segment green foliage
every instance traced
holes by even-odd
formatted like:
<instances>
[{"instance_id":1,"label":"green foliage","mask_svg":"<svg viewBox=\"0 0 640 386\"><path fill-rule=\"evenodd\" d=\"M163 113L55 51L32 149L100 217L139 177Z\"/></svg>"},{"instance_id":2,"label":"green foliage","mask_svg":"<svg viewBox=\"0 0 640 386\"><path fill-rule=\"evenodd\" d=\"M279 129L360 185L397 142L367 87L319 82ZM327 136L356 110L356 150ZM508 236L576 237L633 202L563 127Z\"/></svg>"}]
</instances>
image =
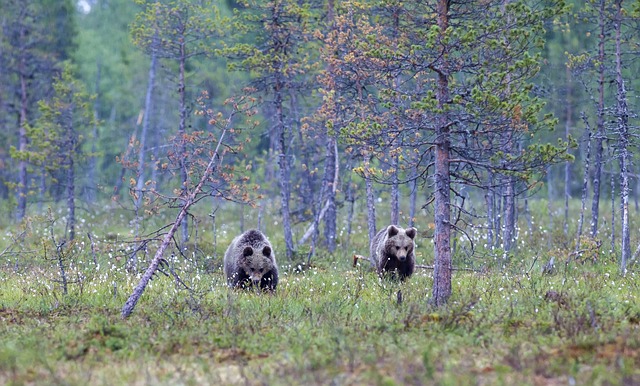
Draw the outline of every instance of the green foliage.
<instances>
[{"instance_id":1,"label":"green foliage","mask_svg":"<svg viewBox=\"0 0 640 386\"><path fill-rule=\"evenodd\" d=\"M76 4L70 1L6 2L1 5L4 14L13 16L24 3L32 15L44 15L43 22L30 28L32 39L39 41L37 54L53 49L56 53L44 56L56 63L70 56L79 66L79 74L98 99L95 104L96 114L106 124L98 129L96 147L100 155L101 185L108 187L117 182L120 165L115 161L126 149L140 111L146 63L132 43L133 39L142 49L149 49L155 30L163 34L159 48L165 55L175 56L177 38L175 26L182 26L207 39L188 40L189 54L210 53L217 47L234 59L229 67L240 70L230 76L222 59L210 56L193 60L186 70L192 85L206 89L220 106L229 95L239 93L246 80L260 78L258 67L273 70L272 58L281 59L287 66L285 73L293 76L292 84L304 91L305 109L300 115L311 115L314 110L339 109L322 119L351 146L364 142L365 151L372 136L393 132L394 124L406 129L419 127L431 130L432 113L440 113L436 102L430 61L437 57L438 39L452 47L449 57L454 68L452 79L454 91L443 112L471 112L471 128L477 123L486 126L489 120L516 116L519 109L522 122L530 125L522 142L555 142L557 135L546 130L553 123L539 119L540 111L552 111L559 117L565 115L565 63L573 70L584 70L585 78L595 79L592 71L599 63L586 53L595 47L596 40L594 12L598 4L594 1L557 1L544 3L544 7L534 8L530 2L508 1L502 10L498 3L453 4L452 15L471 13L477 17L461 19L464 24L453 25L441 32L427 2L405 3L375 1L343 2L335 5L335 27L324 23L322 5L314 2L278 2L286 14L299 17L299 27L290 22L284 27L294 32L293 47L285 52L289 57L272 54L259 40L264 37L265 4L216 2L169 1L163 2L111 0L91 2L90 12L72 14ZM157 97L163 100L154 114L154 125L165 133L175 125L175 108L165 95L174 87L163 78ZM17 52L6 49L13 18L8 17L4 23L3 84L17 86L13 72L17 70ZM361 103L353 89L336 93L329 84L311 88L318 69L330 64L336 81L343 85L362 84ZM17 88L4 86L2 96L6 110L3 126L14 127L15 113L10 107ZM592 107L573 83L574 114ZM404 146L414 150L428 146L432 138L408 138ZM264 140L261 145L247 148L248 158L264 157ZM29 89L45 91L42 82L48 82L49 70L36 72L43 77ZM2 133L7 144L16 142L12 129ZM316 121L308 141L314 140L322 126ZM515 80L536 73L533 84ZM388 146L384 136L372 143L377 147ZM425 122L411 121L420 112L425 113ZM637 4L629 4L626 14L632 16ZM173 65L167 64L165 76L176 71ZM320 95L328 100L322 107L315 98ZM28 65L41 64L38 54ZM510 122L504 118L502 126L489 128L496 131ZM401 16L394 28L394 11ZM11 173L3 168L5 182ZM193 126L204 127L204 122L196 121ZM196 91L192 90L190 101L195 100ZM317 42L318 37L324 40L324 48ZM163 137L153 141L162 146Z\"/></svg>"},{"instance_id":2,"label":"green foliage","mask_svg":"<svg viewBox=\"0 0 640 386\"><path fill-rule=\"evenodd\" d=\"M78 67L78 74L92 94L96 96L94 107L96 118L102 123L96 129L94 140L98 172L96 178L98 184L96 188L101 198L110 197L113 187L117 182L121 167L115 159L126 151L136 120L141 111L144 92L144 83L148 64L141 51L137 51L130 38L129 25L133 20L137 7L131 0L101 0L94 3L89 13L78 15L79 33L76 38L78 49L74 56L74 61Z\"/></svg>"},{"instance_id":3,"label":"green foliage","mask_svg":"<svg viewBox=\"0 0 640 386\"><path fill-rule=\"evenodd\" d=\"M1 129L0 140L4 145L0 151L1 166L0 179L3 199L7 199L8 193L6 187L16 191L18 204L17 218L23 217L30 183L27 177L27 164L20 159L12 159L11 145L23 150L27 140L25 133L26 128L34 123L37 118L37 101L47 97L51 92L51 84L53 76L60 69L62 61L71 57L76 47L73 40L76 33L73 2L69 0L22 1L10 0L0 3L0 12L3 16L0 22L2 30L0 34L0 90L0 123Z\"/></svg>"},{"instance_id":4,"label":"green foliage","mask_svg":"<svg viewBox=\"0 0 640 386\"><path fill-rule=\"evenodd\" d=\"M284 87L299 90L309 81L319 65L313 49L317 47L313 42L313 34L315 30L319 9L311 2L278 1L262 2L250 1L243 4L242 10L235 10L233 19L225 26L231 39L222 42L223 46L217 53L231 59L228 66L231 71L245 71L258 81L254 82L257 91L271 93L279 87Z\"/></svg>"},{"instance_id":5,"label":"green foliage","mask_svg":"<svg viewBox=\"0 0 640 386\"><path fill-rule=\"evenodd\" d=\"M211 1L202 1L195 3L193 1L179 0L170 1L165 3L159 2L149 2L145 0L135 0L136 3L144 9L136 15L135 21L131 25L131 33L134 44L148 52L155 51L159 57L175 59L182 55L189 57L209 54L213 51L215 42L214 38L219 36L221 32L221 24L225 23L220 14L217 6Z\"/></svg>"},{"instance_id":6,"label":"green foliage","mask_svg":"<svg viewBox=\"0 0 640 386\"><path fill-rule=\"evenodd\" d=\"M27 127L27 135L29 139L29 146L25 152L12 148L12 153L16 159L22 159L43 170L55 177L60 170L68 168L72 164L81 162L86 155L82 148L86 140L86 134L93 125L92 99L84 90L84 86L74 77L72 65L68 62L57 80L53 83L54 95L51 100L43 100L39 102L40 115L37 124Z\"/></svg>"},{"instance_id":7,"label":"green foliage","mask_svg":"<svg viewBox=\"0 0 640 386\"><path fill-rule=\"evenodd\" d=\"M325 45L322 58L328 65L320 78L324 103L320 110L322 118L333 128L338 128L341 140L356 152L374 156L383 170L399 169L404 171L400 180L409 180L428 174L429 162L419 163L420 159L430 159L436 139L437 116L445 116L449 133L447 139L455 156L452 168L467 177L459 182L473 186L490 186L486 173L503 173L525 177L532 173L541 173L540 166L562 160L569 144L538 146L538 137L554 127L556 120L542 115L545 104L543 99L533 94L534 85L530 82L539 70L544 39L544 22L567 11L564 1L555 1L542 6L520 1L504 3L473 3L474 18L464 17L472 5L451 3L449 27L443 32L429 3L372 2L348 2L337 6L336 21L331 29L321 36ZM438 76L445 74L451 96L443 100L438 87ZM526 156L517 155L516 144L526 147L531 143ZM394 174L372 173L388 184ZM401 162L398 168L393 163L396 158Z\"/></svg>"}]
</instances>

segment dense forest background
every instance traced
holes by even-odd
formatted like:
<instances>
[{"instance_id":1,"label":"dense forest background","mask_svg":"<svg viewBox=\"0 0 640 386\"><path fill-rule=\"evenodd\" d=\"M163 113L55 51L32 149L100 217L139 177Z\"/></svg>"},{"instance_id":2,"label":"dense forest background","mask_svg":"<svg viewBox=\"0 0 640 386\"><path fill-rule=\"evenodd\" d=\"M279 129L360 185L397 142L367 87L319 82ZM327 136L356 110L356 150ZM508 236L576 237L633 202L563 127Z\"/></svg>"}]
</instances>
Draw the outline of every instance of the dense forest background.
<instances>
[{"instance_id":1,"label":"dense forest background","mask_svg":"<svg viewBox=\"0 0 640 386\"><path fill-rule=\"evenodd\" d=\"M145 220L164 210L183 206L202 175L207 204L238 213L248 204L261 210L242 227L282 228L281 258L311 258L317 245L333 254L342 233L351 234L354 211L366 214L369 238L389 222L419 228L422 238L434 240L435 279L434 298L444 302L450 294L450 270L457 243L467 245L460 256L479 252L508 261L524 224L532 231L530 207L543 198L550 224L562 222L566 248L580 252L582 236L610 246L619 256L623 273L637 241L629 232L629 208L633 203L638 211L635 129L638 82L638 2L596 0L400 1L254 1L8 0L1 3L2 37L0 48L0 202L3 227L15 225L53 205L63 208L66 239L75 239L76 208L89 211L109 206L128 209L137 241L143 238ZM186 243L193 234L193 221L210 215L194 209L181 222L180 243ZM613 208L611 218L599 218L605 202ZM277 218L263 218L263 208L274 208ZM210 176L205 168L210 158L217 163ZM581 208L569 211L578 200Z\"/></svg>"}]
</instances>

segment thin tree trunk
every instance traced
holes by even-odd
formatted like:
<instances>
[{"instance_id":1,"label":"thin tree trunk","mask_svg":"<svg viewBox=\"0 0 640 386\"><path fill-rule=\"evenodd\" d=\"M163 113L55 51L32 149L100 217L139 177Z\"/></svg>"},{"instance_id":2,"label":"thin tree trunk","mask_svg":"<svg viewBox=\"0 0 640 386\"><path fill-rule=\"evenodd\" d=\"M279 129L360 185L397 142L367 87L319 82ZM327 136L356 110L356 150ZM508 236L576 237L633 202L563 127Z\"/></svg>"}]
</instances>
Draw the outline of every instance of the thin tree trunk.
<instances>
[{"instance_id":1,"label":"thin tree trunk","mask_svg":"<svg viewBox=\"0 0 640 386\"><path fill-rule=\"evenodd\" d=\"M290 172L289 151L286 142L286 130L284 118L282 94L283 90L283 82L281 78L283 75L278 73L275 89L275 99L274 103L276 111L277 129L277 148L279 171L279 180L281 204L281 211L286 249L286 255L287 259L292 259L294 252L294 246L291 226L290 209L289 203L291 194L290 183Z\"/></svg>"},{"instance_id":2,"label":"thin tree trunk","mask_svg":"<svg viewBox=\"0 0 640 386\"><path fill-rule=\"evenodd\" d=\"M157 56L154 48L151 54L151 59L148 77L148 82L145 100L145 105L142 120L142 127L139 142L138 164L136 189L134 193L135 221L135 238L139 237L140 224L142 220L141 216L144 192L143 191L145 184L146 148L146 142L149 125L149 119L152 112L153 94L157 63ZM140 248L135 248L130 257L127 265L130 272L137 272L138 261L137 252ZM157 39L157 34L153 39Z\"/></svg>"},{"instance_id":3,"label":"thin tree trunk","mask_svg":"<svg viewBox=\"0 0 640 386\"><path fill-rule=\"evenodd\" d=\"M337 233L336 226L336 190L338 186L339 167L338 150L338 144L335 137L331 137L327 146L327 179L326 183L327 201L327 210L324 219L324 236L328 251L331 253L335 252L336 248L336 237Z\"/></svg>"},{"instance_id":4,"label":"thin tree trunk","mask_svg":"<svg viewBox=\"0 0 640 386\"><path fill-rule=\"evenodd\" d=\"M140 149L138 155L138 159L137 178L135 204L137 209L141 208L143 196L143 189L145 185L146 149L146 143L149 126L149 119L152 113L153 93L154 89L157 63L157 56L155 50L152 50L150 65L148 76L148 82L145 99L145 105L143 114L142 125L139 141Z\"/></svg>"},{"instance_id":5,"label":"thin tree trunk","mask_svg":"<svg viewBox=\"0 0 640 386\"><path fill-rule=\"evenodd\" d=\"M502 246L500 244L501 239L500 235L500 231L502 228L502 216L503 200L499 199L499 198L504 196L502 192L504 188L503 186L495 186L495 187L492 191L493 212L494 216L494 223L493 227L494 231L494 243L493 247L494 249L498 248L502 249ZM493 182L495 183L499 176L493 175Z\"/></svg>"},{"instance_id":6,"label":"thin tree trunk","mask_svg":"<svg viewBox=\"0 0 640 386\"><path fill-rule=\"evenodd\" d=\"M334 253L336 248L337 227L336 198L336 193L339 174L339 157L338 153L337 142L335 138L331 137L327 145L327 164L326 171L327 175L326 188L326 204L327 208L324 220L324 235L327 248L330 253Z\"/></svg>"},{"instance_id":7,"label":"thin tree trunk","mask_svg":"<svg viewBox=\"0 0 640 386\"><path fill-rule=\"evenodd\" d=\"M507 181L505 187L504 206L503 245L503 249L505 253L505 259L508 255L507 253L511 251L515 233L515 194L514 181L512 177L506 176Z\"/></svg>"},{"instance_id":8,"label":"thin tree trunk","mask_svg":"<svg viewBox=\"0 0 640 386\"><path fill-rule=\"evenodd\" d=\"M620 265L622 274L625 274L627 269L627 262L631 256L630 243L629 212L629 186L628 169L629 157L628 150L625 150L620 160L621 168L621 204L620 202L621 208L621 258Z\"/></svg>"},{"instance_id":9,"label":"thin tree trunk","mask_svg":"<svg viewBox=\"0 0 640 386\"><path fill-rule=\"evenodd\" d=\"M390 223L398 225L399 223L399 193L398 170L398 156L392 156L392 165L393 171L391 188L390 213Z\"/></svg>"},{"instance_id":10,"label":"thin tree trunk","mask_svg":"<svg viewBox=\"0 0 640 386\"><path fill-rule=\"evenodd\" d=\"M636 185L636 189L631 192L633 196L634 201L634 205L635 211L636 213L640 212L640 204L638 198L638 186L640 186L640 179L636 173L636 176L631 178L635 178Z\"/></svg>"},{"instance_id":11,"label":"thin tree trunk","mask_svg":"<svg viewBox=\"0 0 640 386\"><path fill-rule=\"evenodd\" d=\"M289 203L291 194L290 189L290 182L289 180L290 170L287 152L281 149L285 146L284 141L284 132L281 134L279 160L279 171L281 194L281 207L283 222L284 235L286 247L286 256L289 260L293 257L294 247L292 234Z\"/></svg>"},{"instance_id":12,"label":"thin tree trunk","mask_svg":"<svg viewBox=\"0 0 640 386\"><path fill-rule=\"evenodd\" d=\"M600 0L599 25L600 29L599 42L599 53L598 58L599 62L598 71L599 75L598 88L597 125L597 129L595 149L595 156L593 178L593 198L591 212L591 237L596 238L598 230L599 212L600 190L603 160L604 121L604 101L605 51L604 47L605 39L605 24L604 20L605 4L606 0Z\"/></svg>"},{"instance_id":13,"label":"thin tree trunk","mask_svg":"<svg viewBox=\"0 0 640 386\"><path fill-rule=\"evenodd\" d=\"M72 150L69 155L68 167L67 172L67 202L68 212L67 225L69 237L69 240L72 241L75 239L75 225L76 221L75 210L75 176L74 151ZM75 147L75 144L72 146Z\"/></svg>"},{"instance_id":14,"label":"thin tree trunk","mask_svg":"<svg viewBox=\"0 0 640 386\"><path fill-rule=\"evenodd\" d=\"M348 174L347 182L344 184L345 188L345 200L348 204L347 214L346 235L346 239L343 251L350 253L349 249L350 245L350 237L352 232L352 228L355 203L356 196L354 190L352 186L352 158L349 156L346 169Z\"/></svg>"},{"instance_id":15,"label":"thin tree trunk","mask_svg":"<svg viewBox=\"0 0 640 386\"><path fill-rule=\"evenodd\" d=\"M28 106L27 75L26 68L27 64L25 55L21 55L19 63L20 85L21 85L20 92L21 101L20 106L19 129L19 151L24 153L27 149L27 133L26 129L28 124L27 114ZM18 168L17 205L16 219L21 222L26 214L27 192L28 179L27 170L27 162L24 160L20 160ZM20 28L20 41L24 43L27 33L24 26Z\"/></svg>"},{"instance_id":16,"label":"thin tree trunk","mask_svg":"<svg viewBox=\"0 0 640 386\"><path fill-rule=\"evenodd\" d=\"M417 190L418 187L417 176L417 167L415 162L413 168L413 173L414 177L410 183L411 190L409 200L409 227L415 227L416 215Z\"/></svg>"},{"instance_id":17,"label":"thin tree trunk","mask_svg":"<svg viewBox=\"0 0 640 386\"><path fill-rule=\"evenodd\" d=\"M551 166L547 166L546 170L547 182L547 196L548 194L547 203L547 211L549 223L549 230L554 229L553 217L553 206L552 206L554 199L551 170ZM547 237L547 242L549 249L552 246L551 237Z\"/></svg>"},{"instance_id":18,"label":"thin tree trunk","mask_svg":"<svg viewBox=\"0 0 640 386\"><path fill-rule=\"evenodd\" d=\"M314 237L312 244L312 252L315 247L315 235L321 221L325 219L325 238L332 238L334 246L329 252L335 252L336 224L335 198L337 189L337 184L333 181L337 181L339 176L339 168L337 143L333 137L327 145L327 152L331 151L331 154L327 153L326 157L333 160L325 164L323 180L323 187L319 199L321 203L324 201L323 207L317 211L313 222L298 242L298 246L304 244L313 233ZM326 216L333 216L333 220L328 223L326 221ZM327 228L332 228L332 236L327 232ZM312 256L311 252L308 259Z\"/></svg>"},{"instance_id":19,"label":"thin tree trunk","mask_svg":"<svg viewBox=\"0 0 640 386\"><path fill-rule=\"evenodd\" d=\"M348 186L345 199L348 203L347 218L346 220L347 222L346 239L344 251L349 251L350 243L350 239L352 232L353 219L354 215L355 207L355 195L352 189Z\"/></svg>"},{"instance_id":20,"label":"thin tree trunk","mask_svg":"<svg viewBox=\"0 0 640 386\"><path fill-rule=\"evenodd\" d=\"M364 161L364 174L366 190L367 212L367 222L368 228L369 242L370 244L377 232L376 225L376 219L375 200L373 188L373 182L369 172L371 156L367 155Z\"/></svg>"},{"instance_id":21,"label":"thin tree trunk","mask_svg":"<svg viewBox=\"0 0 640 386\"><path fill-rule=\"evenodd\" d=\"M334 253L336 248L337 228L337 216L336 197L339 175L339 156L337 140L337 135L333 132L327 131L327 138L328 140L326 152L326 166L325 171L328 179L326 187L327 193L327 212L325 218L325 239L329 253ZM334 16L334 11L335 5L333 0L329 0L327 6L327 18L331 31L336 31ZM332 65L329 65L329 71L333 72Z\"/></svg>"},{"instance_id":22,"label":"thin tree trunk","mask_svg":"<svg viewBox=\"0 0 640 386\"><path fill-rule=\"evenodd\" d=\"M180 110L179 129L178 133L179 137L180 149L181 154L186 155L186 145L185 141L187 113L186 98L185 66L186 64L186 42L183 35L180 41L179 77L179 82L178 89L180 104ZM183 192L186 192L188 188L187 183L188 176L187 167L183 161L185 157L181 156L180 161L181 179ZM182 218L181 229L181 242L183 248L187 242L189 237L188 224L188 217L186 216Z\"/></svg>"},{"instance_id":23,"label":"thin tree trunk","mask_svg":"<svg viewBox=\"0 0 640 386\"><path fill-rule=\"evenodd\" d=\"M611 163L610 170L610 186L611 192L610 196L611 198L611 233L610 237L611 247L611 251L615 251L616 227L616 217L615 213L616 209L615 204L615 172L613 163ZM608 143L608 148L610 148ZM612 155L610 155L611 160ZM608 151L611 153L611 150Z\"/></svg>"},{"instance_id":24,"label":"thin tree trunk","mask_svg":"<svg viewBox=\"0 0 640 386\"><path fill-rule=\"evenodd\" d=\"M312 173L312 169L311 165L314 163L309 156L310 151L308 151L309 145L314 146L318 146L312 141L305 141L300 122L300 115L297 106L298 106L296 92L294 89L289 89L290 107L293 117L293 121L295 123L299 146L301 147L301 156L304 163L307 167L300 171L304 178L300 178L300 187L298 194L302 201L302 206L305 208L315 208L314 199L314 191L313 186L314 179ZM314 213L314 219L316 214L318 213Z\"/></svg>"},{"instance_id":25,"label":"thin tree trunk","mask_svg":"<svg viewBox=\"0 0 640 386\"><path fill-rule=\"evenodd\" d=\"M564 184L564 206L563 227L563 231L565 235L568 235L569 210L570 190L570 162L566 160L564 170L565 172L564 177L565 175Z\"/></svg>"},{"instance_id":26,"label":"thin tree trunk","mask_svg":"<svg viewBox=\"0 0 640 386\"><path fill-rule=\"evenodd\" d=\"M492 172L489 172L488 178L490 187L485 190L485 200L487 207L487 247L493 250L494 244L494 226L495 222L494 215L494 204L493 183L494 177Z\"/></svg>"},{"instance_id":27,"label":"thin tree trunk","mask_svg":"<svg viewBox=\"0 0 640 386\"><path fill-rule=\"evenodd\" d=\"M565 165L564 197L564 214L563 231L566 237L568 235L569 211L569 203L571 196L571 162L566 160ZM567 66L567 94L566 109L565 132L565 140L568 140L570 133L572 113L571 88L569 77L571 72Z\"/></svg>"},{"instance_id":28,"label":"thin tree trunk","mask_svg":"<svg viewBox=\"0 0 640 386\"><path fill-rule=\"evenodd\" d=\"M582 190L581 199L581 207L579 219L578 224L578 228L575 248L575 252L579 251L581 244L580 239L582 234L584 219L584 215L586 203L588 192L588 184L590 167L591 145L591 141L592 133L590 128L585 114L583 112L582 116L587 132L587 146L585 158L584 171Z\"/></svg>"},{"instance_id":29,"label":"thin tree trunk","mask_svg":"<svg viewBox=\"0 0 640 386\"><path fill-rule=\"evenodd\" d=\"M434 175L435 183L435 233L434 237L435 247L434 281L431 301L436 306L442 306L446 304L451 295L451 268L450 187L450 171L449 167L450 145L449 123L446 113L440 113L437 119L435 146L435 171ZM439 110L445 111L445 105L449 100L449 81L448 77L449 65L447 61L447 51L445 47L437 72L437 92L436 96ZM449 23L449 0L438 0L436 7L437 21L440 32L440 39L444 39L444 31L447 31Z\"/></svg>"},{"instance_id":30,"label":"thin tree trunk","mask_svg":"<svg viewBox=\"0 0 640 386\"><path fill-rule=\"evenodd\" d=\"M95 88L96 99L93 108L93 113L94 121L92 131L91 150L91 154L88 161L88 179L84 194L85 199L89 202L92 203L96 201L96 186L97 188L96 176L97 158L95 154L97 153L98 131L99 112L100 104L100 86L99 88L102 67L100 61L98 61Z\"/></svg>"},{"instance_id":31,"label":"thin tree trunk","mask_svg":"<svg viewBox=\"0 0 640 386\"><path fill-rule=\"evenodd\" d=\"M515 181L513 176L504 176L506 183L504 187L504 217L502 237L503 243L504 258L508 259L511 250L515 235L516 214L515 211ZM504 147L505 151L509 154L513 153L514 149L513 136L513 128L508 128L503 134L505 140ZM503 0L501 6L502 17L506 17L507 22L511 22L511 15L505 15L506 8L510 1L508 0ZM508 95L510 93L511 85L511 74L507 72L505 81ZM506 36L503 41L507 48L510 44Z\"/></svg>"},{"instance_id":32,"label":"thin tree trunk","mask_svg":"<svg viewBox=\"0 0 640 386\"><path fill-rule=\"evenodd\" d=\"M392 141L390 150L391 166L393 170L392 177L390 208L390 220L391 224L399 225L399 214L400 210L399 195L399 179L398 175L399 171L399 161L398 150L394 146L400 146L400 144L396 144L397 136L396 139ZM399 29L400 21L399 8L396 7L393 13L393 29L392 33L394 41L394 50L398 50L397 41L399 34L400 36ZM402 111L401 100L399 96L400 82L399 77L395 76L393 80L393 90L397 93L394 99L395 110ZM393 124L396 130L400 131L400 124L396 117Z\"/></svg>"},{"instance_id":33,"label":"thin tree trunk","mask_svg":"<svg viewBox=\"0 0 640 386\"><path fill-rule=\"evenodd\" d=\"M622 0L616 0L617 13L615 21L616 41L616 72L617 94L617 124L620 168L621 226L621 272L625 275L627 267L627 262L631 256L630 243L629 214L629 168L631 155L628 150L629 142L629 133L628 120L629 114L627 102L627 95L624 80L622 76L621 39L622 7Z\"/></svg>"}]
</instances>

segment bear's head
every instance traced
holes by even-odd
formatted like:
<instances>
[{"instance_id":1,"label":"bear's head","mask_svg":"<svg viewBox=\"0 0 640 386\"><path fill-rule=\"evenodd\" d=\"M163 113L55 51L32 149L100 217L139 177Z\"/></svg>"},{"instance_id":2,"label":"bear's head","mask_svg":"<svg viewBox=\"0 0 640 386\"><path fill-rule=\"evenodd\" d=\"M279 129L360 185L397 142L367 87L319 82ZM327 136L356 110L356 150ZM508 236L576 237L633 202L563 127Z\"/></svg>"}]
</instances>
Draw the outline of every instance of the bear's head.
<instances>
[{"instance_id":1,"label":"bear's head","mask_svg":"<svg viewBox=\"0 0 640 386\"><path fill-rule=\"evenodd\" d=\"M389 254L394 256L403 263L413 250L415 245L414 240L418 229L412 227L405 230L390 224L387 230L387 239L385 243L385 251Z\"/></svg>"},{"instance_id":2,"label":"bear's head","mask_svg":"<svg viewBox=\"0 0 640 386\"><path fill-rule=\"evenodd\" d=\"M255 251L253 247L248 246L243 249L242 267L254 285L259 285L264 275L274 268L274 260L272 256L272 250L270 246L265 246L260 250Z\"/></svg>"}]
</instances>

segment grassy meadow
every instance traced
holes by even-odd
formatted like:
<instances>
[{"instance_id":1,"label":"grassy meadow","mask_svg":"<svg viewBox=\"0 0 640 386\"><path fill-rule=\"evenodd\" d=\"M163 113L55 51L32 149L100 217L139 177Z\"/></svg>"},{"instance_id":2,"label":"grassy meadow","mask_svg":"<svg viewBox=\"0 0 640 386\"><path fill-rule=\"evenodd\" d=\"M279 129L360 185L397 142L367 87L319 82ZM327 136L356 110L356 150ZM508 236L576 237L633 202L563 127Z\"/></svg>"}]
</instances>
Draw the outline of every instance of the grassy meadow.
<instances>
[{"instance_id":1,"label":"grassy meadow","mask_svg":"<svg viewBox=\"0 0 640 386\"><path fill-rule=\"evenodd\" d=\"M535 202L531 229L522 216L516 250L507 260L499 251L483 250L484 233L469 228L477 250L472 256L468 240L458 238L454 257L453 294L447 307L435 309L430 304L433 271L421 268L407 283L380 280L367 265L352 266L352 254L368 254L366 226L357 226L348 238L341 219L339 247L333 256L321 248L309 265L304 264L309 246L302 246L296 261L285 260L280 225L267 225L265 230L274 245L281 272L276 294L228 290L221 267L224 249L240 229L240 210L235 206L220 208L214 224L204 208L192 226L193 236L183 255L166 256L170 267L153 279L130 318L123 320L119 313L142 273L128 273L125 262L135 246L130 213L114 209L82 212L76 242L59 245L65 221L61 211L31 217L23 226L2 226L0 245L0 384L13 385L299 385L640 385L640 293L637 264L632 264L627 275L621 276L616 256L607 237L600 242L583 239L578 258L564 265L575 248L562 231L560 213L549 226L545 202ZM428 215L419 220L418 264L434 264ZM171 221L171 211L144 223L140 234L147 234ZM243 212L245 228L255 226L256 213L246 208ZM152 242L146 254L140 253L139 271L154 256ZM542 275L542 266L553 256L557 265L551 274ZM67 293L61 280L60 261L65 269ZM305 231L301 226L296 232L298 238Z\"/></svg>"}]
</instances>

